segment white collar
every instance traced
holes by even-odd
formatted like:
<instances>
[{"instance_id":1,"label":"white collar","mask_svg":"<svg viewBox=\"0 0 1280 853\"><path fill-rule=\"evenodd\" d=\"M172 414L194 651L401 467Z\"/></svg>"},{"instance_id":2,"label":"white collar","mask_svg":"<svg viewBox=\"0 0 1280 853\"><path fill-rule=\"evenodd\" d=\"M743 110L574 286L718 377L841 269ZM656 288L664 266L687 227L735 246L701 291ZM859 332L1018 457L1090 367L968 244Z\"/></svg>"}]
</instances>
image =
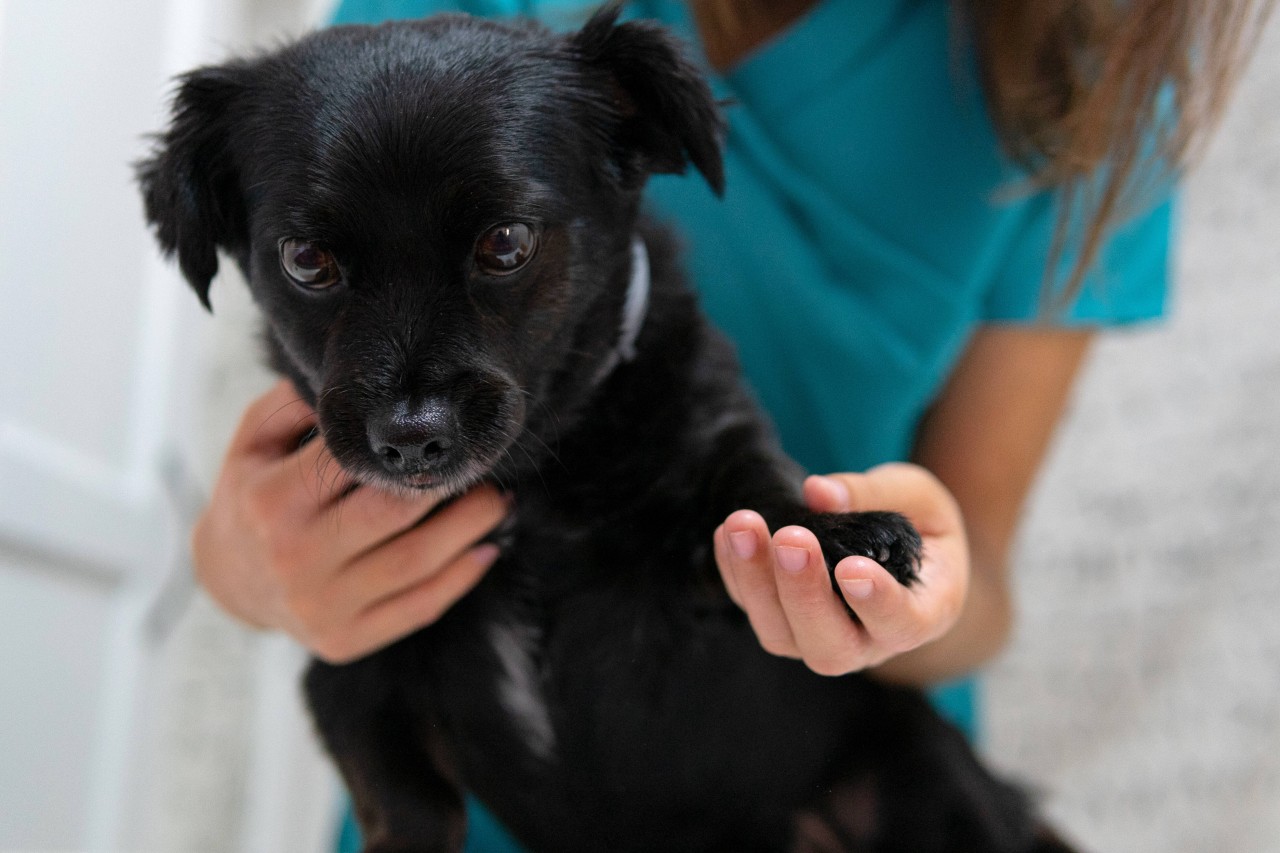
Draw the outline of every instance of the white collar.
<instances>
[{"instance_id":1,"label":"white collar","mask_svg":"<svg viewBox=\"0 0 1280 853\"><path fill-rule=\"evenodd\" d=\"M651 276L648 251L642 238L636 234L631 241L631 275L624 303L619 330L620 334L614 349L605 360L596 374L594 384L598 385L606 379L619 364L632 361L637 357L636 343L647 315L651 286Z\"/></svg>"}]
</instances>

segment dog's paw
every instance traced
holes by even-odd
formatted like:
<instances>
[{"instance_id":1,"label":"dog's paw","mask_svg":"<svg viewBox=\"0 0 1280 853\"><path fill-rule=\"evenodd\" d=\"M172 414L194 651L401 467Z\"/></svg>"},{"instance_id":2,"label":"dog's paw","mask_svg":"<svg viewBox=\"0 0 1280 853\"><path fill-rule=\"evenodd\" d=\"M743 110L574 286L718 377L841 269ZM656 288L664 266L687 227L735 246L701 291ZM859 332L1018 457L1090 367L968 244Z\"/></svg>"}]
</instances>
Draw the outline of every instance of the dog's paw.
<instances>
[{"instance_id":1,"label":"dog's paw","mask_svg":"<svg viewBox=\"0 0 1280 853\"><path fill-rule=\"evenodd\" d=\"M833 569L844 558L850 556L870 557L882 566L902 584L909 585L917 581L922 551L922 540L914 526L901 514L889 512L861 512L857 513L830 513L816 514L802 524L810 529L819 540L829 569Z\"/></svg>"}]
</instances>

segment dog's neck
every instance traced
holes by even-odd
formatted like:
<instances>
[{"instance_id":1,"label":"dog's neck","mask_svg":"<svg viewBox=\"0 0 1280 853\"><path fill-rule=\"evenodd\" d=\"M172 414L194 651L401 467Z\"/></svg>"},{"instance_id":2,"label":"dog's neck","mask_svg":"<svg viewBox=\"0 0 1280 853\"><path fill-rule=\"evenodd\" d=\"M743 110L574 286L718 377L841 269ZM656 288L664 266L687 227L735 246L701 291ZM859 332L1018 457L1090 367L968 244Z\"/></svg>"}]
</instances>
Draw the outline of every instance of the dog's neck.
<instances>
[{"instance_id":1,"label":"dog's neck","mask_svg":"<svg viewBox=\"0 0 1280 853\"><path fill-rule=\"evenodd\" d=\"M651 281L648 251L642 238L636 234L631 241L631 274L622 312L618 340L613 350L604 361L595 376L593 385L598 386L621 364L634 360L637 354L636 343L648 311Z\"/></svg>"}]
</instances>

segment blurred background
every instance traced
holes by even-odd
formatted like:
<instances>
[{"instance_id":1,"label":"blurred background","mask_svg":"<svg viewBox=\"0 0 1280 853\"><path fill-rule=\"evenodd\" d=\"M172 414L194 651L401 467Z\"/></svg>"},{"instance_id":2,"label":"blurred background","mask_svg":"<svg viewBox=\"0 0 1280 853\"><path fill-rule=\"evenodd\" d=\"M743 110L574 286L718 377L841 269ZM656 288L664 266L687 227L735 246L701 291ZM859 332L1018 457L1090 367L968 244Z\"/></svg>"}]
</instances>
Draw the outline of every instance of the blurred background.
<instances>
[{"instance_id":1,"label":"blurred background","mask_svg":"<svg viewBox=\"0 0 1280 853\"><path fill-rule=\"evenodd\" d=\"M212 290L217 320L208 319L146 234L129 164L146 152L144 133L163 127L169 77L185 69L300 32L326 18L329 0L0 0L0 776L0 851L244 851L316 853L327 850L338 807L338 783L314 746L295 683L304 656L285 639L240 630L192 588L185 539L239 412L270 380L256 365L252 312L241 285L226 272ZM1175 312L1162 324L1110 335L1097 349L1033 500L1016 569L1021 618L1013 646L984 679L985 750L998 766L1037 785L1051 814L1091 851L1280 852L1280 371L1280 20L1274 20L1217 137L1185 188Z\"/></svg>"}]
</instances>

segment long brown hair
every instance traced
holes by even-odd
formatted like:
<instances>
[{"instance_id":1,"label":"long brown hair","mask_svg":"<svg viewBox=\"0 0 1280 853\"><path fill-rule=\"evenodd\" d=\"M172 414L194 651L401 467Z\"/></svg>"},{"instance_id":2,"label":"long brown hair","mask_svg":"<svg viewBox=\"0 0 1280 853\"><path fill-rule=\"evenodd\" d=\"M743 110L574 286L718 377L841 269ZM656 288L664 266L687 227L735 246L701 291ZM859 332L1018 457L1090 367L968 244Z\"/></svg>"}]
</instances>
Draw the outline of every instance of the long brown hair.
<instances>
[{"instance_id":1,"label":"long brown hair","mask_svg":"<svg viewBox=\"0 0 1280 853\"><path fill-rule=\"evenodd\" d=\"M1071 301L1110 230L1134 210L1151 188L1188 165L1220 118L1229 92L1256 40L1272 0L955 0L959 18L978 53L989 108L1006 150L1030 171L1037 186L1059 188L1063 194L1044 282L1056 308ZM1078 241L1079 251L1064 282L1054 274L1067 243Z\"/></svg>"},{"instance_id":2,"label":"long brown hair","mask_svg":"<svg viewBox=\"0 0 1280 853\"><path fill-rule=\"evenodd\" d=\"M1060 308L1074 298L1108 233L1143 201L1143 194L1187 165L1220 117L1228 93L1256 40L1273 0L951 0L958 34L975 49L991 116L1007 153L1027 169L1036 187L1054 187L1061 191L1056 231L1045 272L1046 303ZM812 0L691 0L710 59L723 67L815 5ZM1068 243L1080 246L1065 280L1055 274Z\"/></svg>"}]
</instances>

